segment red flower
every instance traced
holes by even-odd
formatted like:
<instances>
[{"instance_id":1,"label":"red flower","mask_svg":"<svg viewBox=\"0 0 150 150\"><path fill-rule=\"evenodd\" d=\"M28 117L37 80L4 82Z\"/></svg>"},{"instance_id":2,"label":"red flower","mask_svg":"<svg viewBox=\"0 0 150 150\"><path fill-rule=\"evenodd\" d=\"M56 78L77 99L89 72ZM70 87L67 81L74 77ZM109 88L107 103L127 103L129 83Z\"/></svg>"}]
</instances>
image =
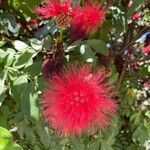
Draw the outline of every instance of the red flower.
<instances>
[{"instance_id":1,"label":"red flower","mask_svg":"<svg viewBox=\"0 0 150 150\"><path fill-rule=\"evenodd\" d=\"M148 45L142 49L142 52L145 53L149 53L150 51L150 44Z\"/></svg>"},{"instance_id":2,"label":"red flower","mask_svg":"<svg viewBox=\"0 0 150 150\"><path fill-rule=\"evenodd\" d=\"M93 4L87 4L81 9L80 9L74 18L73 23L73 24L81 27L84 32L85 30L87 34L88 33L91 31L96 31L97 29L102 23L105 17L106 11L103 9L101 9L101 4L100 4L97 6Z\"/></svg>"},{"instance_id":3,"label":"red flower","mask_svg":"<svg viewBox=\"0 0 150 150\"><path fill-rule=\"evenodd\" d=\"M142 85L145 87L150 87L150 82L147 82Z\"/></svg>"},{"instance_id":4,"label":"red flower","mask_svg":"<svg viewBox=\"0 0 150 150\"><path fill-rule=\"evenodd\" d=\"M107 73L103 69L98 71L92 72L92 68L88 65L78 66L80 65L73 65L63 70L65 71L60 74L55 74L50 80L50 85L49 89L45 90L43 93L42 102L42 106L43 114L48 123L52 125L52 127L62 134L72 134L79 135L80 133L89 129L92 127L97 126L101 129L105 129L109 122L112 116L115 114L117 106L115 102L110 99L108 95L110 88L106 82Z\"/></svg>"},{"instance_id":5,"label":"red flower","mask_svg":"<svg viewBox=\"0 0 150 150\"><path fill-rule=\"evenodd\" d=\"M45 5L41 7L36 8L36 11L41 15L42 15L43 18L49 18L53 17L55 18L58 25L61 26L69 26L72 18L73 16L73 8L71 7L70 0L63 0L65 1L61 3L61 2L57 0L53 1L47 0L49 1L45 1Z\"/></svg>"},{"instance_id":6,"label":"red flower","mask_svg":"<svg viewBox=\"0 0 150 150\"><path fill-rule=\"evenodd\" d=\"M137 12L135 12L131 17L131 18L133 21L137 20L141 17L141 13Z\"/></svg>"}]
</instances>

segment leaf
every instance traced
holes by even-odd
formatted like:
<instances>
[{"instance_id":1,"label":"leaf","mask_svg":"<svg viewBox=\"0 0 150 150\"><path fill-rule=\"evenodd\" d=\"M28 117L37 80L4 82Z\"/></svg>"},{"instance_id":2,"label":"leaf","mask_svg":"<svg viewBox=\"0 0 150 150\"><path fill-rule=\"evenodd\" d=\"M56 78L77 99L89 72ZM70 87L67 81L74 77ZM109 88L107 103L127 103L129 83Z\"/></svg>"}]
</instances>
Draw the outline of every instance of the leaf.
<instances>
[{"instance_id":1,"label":"leaf","mask_svg":"<svg viewBox=\"0 0 150 150\"><path fill-rule=\"evenodd\" d=\"M143 145L148 138L149 138L149 134L147 133L149 133L147 127L146 129L143 125L143 127L139 126L134 132L132 135L133 139L136 139L137 140Z\"/></svg>"},{"instance_id":2,"label":"leaf","mask_svg":"<svg viewBox=\"0 0 150 150\"><path fill-rule=\"evenodd\" d=\"M111 84L115 84L118 78L119 74L120 73L116 73L112 74L109 80Z\"/></svg>"},{"instance_id":3,"label":"leaf","mask_svg":"<svg viewBox=\"0 0 150 150\"><path fill-rule=\"evenodd\" d=\"M128 10L126 15L128 19L129 19L131 15L135 12L139 10L140 6L144 1L145 0L134 0L132 5L131 6Z\"/></svg>"},{"instance_id":4,"label":"leaf","mask_svg":"<svg viewBox=\"0 0 150 150\"><path fill-rule=\"evenodd\" d=\"M30 141L32 145L34 145L36 137L31 127L26 125L24 127L24 133L26 137L26 139L29 143Z\"/></svg>"},{"instance_id":5,"label":"leaf","mask_svg":"<svg viewBox=\"0 0 150 150\"><path fill-rule=\"evenodd\" d=\"M11 150L7 148L11 147L12 142L10 141L12 140L2 139L0 137L0 150L7 150L5 149L9 150Z\"/></svg>"},{"instance_id":6,"label":"leaf","mask_svg":"<svg viewBox=\"0 0 150 150\"><path fill-rule=\"evenodd\" d=\"M5 57L7 54L4 50L0 49L0 59L6 58Z\"/></svg>"},{"instance_id":7,"label":"leaf","mask_svg":"<svg viewBox=\"0 0 150 150\"><path fill-rule=\"evenodd\" d=\"M13 85L11 87L11 91L13 99L17 102L20 102L21 101L21 97L22 95L25 91L28 81L27 76L25 75L20 75L22 76L17 76L13 82Z\"/></svg>"},{"instance_id":8,"label":"leaf","mask_svg":"<svg viewBox=\"0 0 150 150\"><path fill-rule=\"evenodd\" d=\"M23 150L23 148L19 145L17 143L13 143L10 149L8 150Z\"/></svg>"},{"instance_id":9,"label":"leaf","mask_svg":"<svg viewBox=\"0 0 150 150\"><path fill-rule=\"evenodd\" d=\"M28 52L29 51L25 51L14 63L13 66L14 67L18 69L29 66L31 62L33 54Z\"/></svg>"},{"instance_id":10,"label":"leaf","mask_svg":"<svg viewBox=\"0 0 150 150\"><path fill-rule=\"evenodd\" d=\"M71 143L73 144L74 150L85 150L85 144L82 143L78 140L80 139L76 139L74 138Z\"/></svg>"},{"instance_id":11,"label":"leaf","mask_svg":"<svg viewBox=\"0 0 150 150\"><path fill-rule=\"evenodd\" d=\"M127 26L128 28L127 21L124 10L123 11L122 7L113 6L111 7L110 8L112 12L112 23L114 30L115 28L115 33L118 39L123 33L125 33L127 30Z\"/></svg>"},{"instance_id":12,"label":"leaf","mask_svg":"<svg viewBox=\"0 0 150 150\"><path fill-rule=\"evenodd\" d=\"M6 43L5 41L0 41L0 47L4 46Z\"/></svg>"},{"instance_id":13,"label":"leaf","mask_svg":"<svg viewBox=\"0 0 150 150\"><path fill-rule=\"evenodd\" d=\"M94 141L88 142L88 149L86 150L99 150L100 146L100 139L99 138L97 139L92 140Z\"/></svg>"},{"instance_id":14,"label":"leaf","mask_svg":"<svg viewBox=\"0 0 150 150\"><path fill-rule=\"evenodd\" d=\"M8 53L5 59L5 64L6 66L10 66L13 62L14 57L16 52L15 51L14 49L9 48L8 47L7 52Z\"/></svg>"},{"instance_id":15,"label":"leaf","mask_svg":"<svg viewBox=\"0 0 150 150\"><path fill-rule=\"evenodd\" d=\"M3 12L0 12L0 19L1 23L0 21L1 25L5 28L3 29L8 35L10 31L14 36L16 36L17 37L19 33L20 29L20 25L19 27L14 16L11 14L5 11L6 12L1 11Z\"/></svg>"},{"instance_id":16,"label":"leaf","mask_svg":"<svg viewBox=\"0 0 150 150\"><path fill-rule=\"evenodd\" d=\"M95 51L104 55L108 56L109 52L108 54L108 48L106 46L105 42L101 40L97 39L90 39L92 40L87 40L87 44Z\"/></svg>"},{"instance_id":17,"label":"leaf","mask_svg":"<svg viewBox=\"0 0 150 150\"><path fill-rule=\"evenodd\" d=\"M48 148L51 146L51 139L48 127L47 128L43 122L38 122L36 125L36 130L40 138L40 140L45 147Z\"/></svg>"},{"instance_id":18,"label":"leaf","mask_svg":"<svg viewBox=\"0 0 150 150\"><path fill-rule=\"evenodd\" d=\"M8 140L12 139L12 136L10 132L6 129L2 127L0 127L0 139L7 139Z\"/></svg>"},{"instance_id":19,"label":"leaf","mask_svg":"<svg viewBox=\"0 0 150 150\"><path fill-rule=\"evenodd\" d=\"M39 39L32 38L31 40L30 38L30 43L32 47L36 50L41 50L42 49L42 45L41 41L37 40Z\"/></svg>"},{"instance_id":20,"label":"leaf","mask_svg":"<svg viewBox=\"0 0 150 150\"><path fill-rule=\"evenodd\" d=\"M57 32L58 28L55 24L53 20L51 20L42 27L35 33L34 37L38 39L42 39L47 36L49 35L47 34L53 35Z\"/></svg>"},{"instance_id":21,"label":"leaf","mask_svg":"<svg viewBox=\"0 0 150 150\"><path fill-rule=\"evenodd\" d=\"M39 115L38 100L38 92L35 88L34 84L32 83L28 83L25 89L25 90L21 96L21 109L24 114L29 118L39 119Z\"/></svg>"},{"instance_id":22,"label":"leaf","mask_svg":"<svg viewBox=\"0 0 150 150\"><path fill-rule=\"evenodd\" d=\"M26 73L27 73L32 76L37 76L41 73L41 69L42 63L39 59L38 61L36 61L30 66L25 68L24 71Z\"/></svg>"},{"instance_id":23,"label":"leaf","mask_svg":"<svg viewBox=\"0 0 150 150\"><path fill-rule=\"evenodd\" d=\"M6 76L5 78L6 74L5 76L6 72L2 71L1 73L0 71L0 106L1 106L6 97L6 95L5 91L6 89L5 84L5 80Z\"/></svg>"},{"instance_id":24,"label":"leaf","mask_svg":"<svg viewBox=\"0 0 150 150\"><path fill-rule=\"evenodd\" d=\"M25 43L21 41L17 40L13 42L13 44L16 50L20 51L24 51L30 47Z\"/></svg>"},{"instance_id":25,"label":"leaf","mask_svg":"<svg viewBox=\"0 0 150 150\"><path fill-rule=\"evenodd\" d=\"M81 53L86 62L95 63L96 61L96 57L94 53L91 48L87 45L81 45L80 49L80 53Z\"/></svg>"},{"instance_id":26,"label":"leaf","mask_svg":"<svg viewBox=\"0 0 150 150\"><path fill-rule=\"evenodd\" d=\"M101 149L99 150L113 150L113 148L112 147L115 141L115 136L118 134L119 130L118 125L119 127L119 117L117 116L115 116L112 121L111 124L111 125L105 132L102 139L101 145Z\"/></svg>"},{"instance_id":27,"label":"leaf","mask_svg":"<svg viewBox=\"0 0 150 150\"><path fill-rule=\"evenodd\" d=\"M52 41L52 37L49 35L45 38L43 47L45 50L49 49L50 45L51 47Z\"/></svg>"},{"instance_id":28,"label":"leaf","mask_svg":"<svg viewBox=\"0 0 150 150\"><path fill-rule=\"evenodd\" d=\"M13 137L11 133L6 129L2 127L0 127L0 150L23 150L18 144L14 143L12 139Z\"/></svg>"}]
</instances>

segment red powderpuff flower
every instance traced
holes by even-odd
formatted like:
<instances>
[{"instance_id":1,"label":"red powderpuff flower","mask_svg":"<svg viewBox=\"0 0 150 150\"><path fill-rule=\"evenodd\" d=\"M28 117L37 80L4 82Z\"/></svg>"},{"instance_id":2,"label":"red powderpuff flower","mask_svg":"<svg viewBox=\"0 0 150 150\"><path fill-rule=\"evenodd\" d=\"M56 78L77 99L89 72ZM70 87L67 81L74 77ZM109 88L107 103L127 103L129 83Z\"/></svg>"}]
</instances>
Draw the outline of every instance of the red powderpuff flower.
<instances>
[{"instance_id":1,"label":"red powderpuff flower","mask_svg":"<svg viewBox=\"0 0 150 150\"><path fill-rule=\"evenodd\" d=\"M150 82L147 82L142 85L145 87L149 87L150 89Z\"/></svg>"},{"instance_id":2,"label":"red powderpuff flower","mask_svg":"<svg viewBox=\"0 0 150 150\"><path fill-rule=\"evenodd\" d=\"M74 26L76 26L76 25L81 27L83 31L86 31L84 32L89 33L91 31L96 31L97 29L102 23L105 18L106 11L103 9L102 8L101 4L97 5L97 6L93 4L87 4L81 9L80 9L74 18L73 21Z\"/></svg>"},{"instance_id":3,"label":"red powderpuff flower","mask_svg":"<svg viewBox=\"0 0 150 150\"><path fill-rule=\"evenodd\" d=\"M44 117L48 123L62 135L70 134L75 135L80 135L84 131L86 131L91 128L97 126L101 129L105 129L109 123L112 116L115 114L117 107L116 103L109 98L108 94L110 90L108 83L106 83L106 77L109 77L104 69L93 72L91 67L88 65L78 66L80 65L73 65L68 67L60 74L55 74L50 80L50 85L49 89L48 89L43 92L42 103L42 109Z\"/></svg>"},{"instance_id":4,"label":"red powderpuff flower","mask_svg":"<svg viewBox=\"0 0 150 150\"><path fill-rule=\"evenodd\" d=\"M131 17L131 18L133 21L137 20L141 17L141 13L137 12L135 12Z\"/></svg>"},{"instance_id":5,"label":"red powderpuff flower","mask_svg":"<svg viewBox=\"0 0 150 150\"><path fill-rule=\"evenodd\" d=\"M45 5L41 7L36 8L37 13L38 13L44 18L49 18L54 17L58 25L61 26L65 27L70 25L71 20L73 16L73 8L71 7L70 0L64 0L64 2L60 2L59 0L47 0L46 2L45 0Z\"/></svg>"},{"instance_id":6,"label":"red powderpuff flower","mask_svg":"<svg viewBox=\"0 0 150 150\"><path fill-rule=\"evenodd\" d=\"M148 45L142 49L142 52L145 53L149 53L150 51L150 44Z\"/></svg>"}]
</instances>

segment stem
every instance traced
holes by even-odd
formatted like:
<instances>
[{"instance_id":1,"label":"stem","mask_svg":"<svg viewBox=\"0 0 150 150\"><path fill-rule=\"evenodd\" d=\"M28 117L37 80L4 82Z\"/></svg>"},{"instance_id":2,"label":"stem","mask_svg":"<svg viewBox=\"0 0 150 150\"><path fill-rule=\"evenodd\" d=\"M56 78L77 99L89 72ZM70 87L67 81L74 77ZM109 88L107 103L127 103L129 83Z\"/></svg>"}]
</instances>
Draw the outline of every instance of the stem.
<instances>
[{"instance_id":1,"label":"stem","mask_svg":"<svg viewBox=\"0 0 150 150\"><path fill-rule=\"evenodd\" d=\"M62 26L60 29L60 33L59 42L62 42L63 38L63 30L64 30Z\"/></svg>"},{"instance_id":2,"label":"stem","mask_svg":"<svg viewBox=\"0 0 150 150\"><path fill-rule=\"evenodd\" d=\"M122 82L123 78L125 74L126 68L127 67L128 55L127 55L125 59L125 61L123 65L123 68L117 83L116 86L117 92L120 88L120 86Z\"/></svg>"}]
</instances>

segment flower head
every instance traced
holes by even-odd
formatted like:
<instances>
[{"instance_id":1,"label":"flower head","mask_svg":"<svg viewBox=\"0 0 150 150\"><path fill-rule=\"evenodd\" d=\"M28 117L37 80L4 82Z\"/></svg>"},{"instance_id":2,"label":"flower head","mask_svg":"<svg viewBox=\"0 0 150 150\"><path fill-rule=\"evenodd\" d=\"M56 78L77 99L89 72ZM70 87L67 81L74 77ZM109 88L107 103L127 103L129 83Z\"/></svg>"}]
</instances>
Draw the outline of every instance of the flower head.
<instances>
[{"instance_id":1,"label":"flower head","mask_svg":"<svg viewBox=\"0 0 150 150\"><path fill-rule=\"evenodd\" d=\"M106 12L105 10L101 8L101 4L97 5L93 4L87 4L81 9L80 9L74 18L73 23L75 25L77 25L81 27L81 29L87 33L89 33L91 31L96 31L97 29L102 23L105 17Z\"/></svg>"},{"instance_id":2,"label":"flower head","mask_svg":"<svg viewBox=\"0 0 150 150\"><path fill-rule=\"evenodd\" d=\"M111 117L115 114L117 106L116 103L109 98L108 93L110 89L106 81L107 74L105 70L101 70L93 72L91 67L88 65L78 66L80 65L73 65L68 67L60 74L55 74L50 80L50 88L43 92L42 103L42 108L43 114L48 123L61 134L73 134L78 135L83 132L93 127L97 126L101 129L105 129L109 122Z\"/></svg>"},{"instance_id":3,"label":"flower head","mask_svg":"<svg viewBox=\"0 0 150 150\"><path fill-rule=\"evenodd\" d=\"M150 44L146 46L142 49L143 54L144 53L149 53L150 51Z\"/></svg>"},{"instance_id":4,"label":"flower head","mask_svg":"<svg viewBox=\"0 0 150 150\"><path fill-rule=\"evenodd\" d=\"M41 7L36 8L37 13L38 13L44 18L49 18L54 17L56 21L59 26L63 26L65 27L70 25L71 20L73 16L73 8L71 7L70 0L64 0L64 2L61 2L57 0L56 1L48 0L49 1L45 1L45 5Z\"/></svg>"},{"instance_id":5,"label":"flower head","mask_svg":"<svg viewBox=\"0 0 150 150\"><path fill-rule=\"evenodd\" d=\"M133 21L137 20L141 17L141 13L139 12L135 12L131 17L131 18Z\"/></svg>"}]
</instances>

